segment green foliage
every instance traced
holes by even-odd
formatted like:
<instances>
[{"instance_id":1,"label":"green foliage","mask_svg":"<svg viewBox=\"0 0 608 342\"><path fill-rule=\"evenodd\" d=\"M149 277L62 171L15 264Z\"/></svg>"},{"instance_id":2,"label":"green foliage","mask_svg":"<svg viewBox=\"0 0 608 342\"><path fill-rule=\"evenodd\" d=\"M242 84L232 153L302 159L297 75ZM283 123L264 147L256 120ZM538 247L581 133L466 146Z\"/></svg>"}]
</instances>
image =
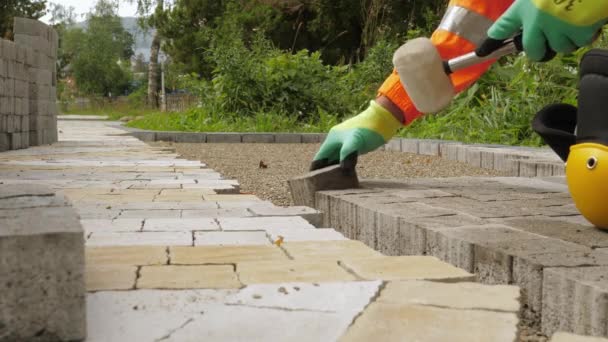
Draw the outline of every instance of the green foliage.
<instances>
[{"instance_id":1,"label":"green foliage","mask_svg":"<svg viewBox=\"0 0 608 342\"><path fill-rule=\"evenodd\" d=\"M2 0L0 3L0 38L6 37L7 38L11 37L11 32L13 25L13 17L22 17L34 19L38 19L45 15L46 7L46 0Z\"/></svg>"},{"instance_id":2,"label":"green foliage","mask_svg":"<svg viewBox=\"0 0 608 342\"><path fill-rule=\"evenodd\" d=\"M85 30L73 27L66 30L63 35L60 55L64 63L68 65L75 79L78 88L83 94L95 95L122 94L129 87L131 79L129 60L133 54L133 36L123 28L120 19L116 14L115 9L111 3L105 0L99 0L94 12L89 15L87 22L88 26Z\"/></svg>"}]
</instances>

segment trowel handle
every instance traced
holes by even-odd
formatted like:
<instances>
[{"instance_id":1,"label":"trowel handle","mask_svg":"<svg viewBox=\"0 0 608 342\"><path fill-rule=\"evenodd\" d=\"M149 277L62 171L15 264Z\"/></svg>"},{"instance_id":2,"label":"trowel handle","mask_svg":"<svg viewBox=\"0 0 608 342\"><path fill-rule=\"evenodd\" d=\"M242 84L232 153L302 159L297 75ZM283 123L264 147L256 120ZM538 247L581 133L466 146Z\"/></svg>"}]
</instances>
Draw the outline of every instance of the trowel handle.
<instances>
[{"instance_id":1,"label":"trowel handle","mask_svg":"<svg viewBox=\"0 0 608 342\"><path fill-rule=\"evenodd\" d=\"M498 59L504 56L520 52L523 50L522 40L522 36L521 34L513 38L504 41L503 45L487 56L481 57L475 52L470 53L444 62L444 67L445 71L448 75L471 66L477 65L486 61Z\"/></svg>"}]
</instances>

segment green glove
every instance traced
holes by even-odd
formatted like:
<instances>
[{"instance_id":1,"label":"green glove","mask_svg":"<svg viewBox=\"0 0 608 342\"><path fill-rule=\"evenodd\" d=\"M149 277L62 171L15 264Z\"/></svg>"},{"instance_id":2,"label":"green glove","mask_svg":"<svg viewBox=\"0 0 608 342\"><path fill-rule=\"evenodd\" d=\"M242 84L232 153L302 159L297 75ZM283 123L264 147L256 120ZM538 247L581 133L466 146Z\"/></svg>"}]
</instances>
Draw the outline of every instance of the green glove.
<instances>
[{"instance_id":1,"label":"green glove","mask_svg":"<svg viewBox=\"0 0 608 342\"><path fill-rule=\"evenodd\" d=\"M516 0L511 6L487 32L490 39L502 40L512 37L523 28L523 43L524 49L529 58L535 61L541 61L547 52L547 46L557 52L568 53L590 44L606 22L608 17L608 2L604 0Z\"/></svg>"},{"instance_id":2,"label":"green glove","mask_svg":"<svg viewBox=\"0 0 608 342\"><path fill-rule=\"evenodd\" d=\"M374 101L371 101L369 107L364 111L358 115L340 124L333 127L315 157L311 166L311 170L319 169L331 165L341 163L343 167L354 169L357 156L370 152L377 149L382 146L392 138L402 126L402 125L391 113Z\"/></svg>"}]
</instances>

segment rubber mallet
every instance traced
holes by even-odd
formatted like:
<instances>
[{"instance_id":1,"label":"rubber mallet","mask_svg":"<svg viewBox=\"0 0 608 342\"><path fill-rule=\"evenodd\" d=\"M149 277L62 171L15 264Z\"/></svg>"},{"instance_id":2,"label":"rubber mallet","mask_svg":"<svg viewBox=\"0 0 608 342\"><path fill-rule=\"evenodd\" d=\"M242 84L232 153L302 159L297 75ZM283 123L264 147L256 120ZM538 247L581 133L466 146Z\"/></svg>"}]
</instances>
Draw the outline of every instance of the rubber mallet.
<instances>
[{"instance_id":1,"label":"rubber mallet","mask_svg":"<svg viewBox=\"0 0 608 342\"><path fill-rule=\"evenodd\" d=\"M416 108L423 113L437 113L449 105L456 94L454 87L449 75L459 70L507 55L516 53L522 50L521 41L521 34L515 38L506 40L492 53L484 57L479 56L474 52L446 61L442 59L435 45L427 38L418 38L409 41L398 49L393 56L393 63L400 77L401 82Z\"/></svg>"}]
</instances>

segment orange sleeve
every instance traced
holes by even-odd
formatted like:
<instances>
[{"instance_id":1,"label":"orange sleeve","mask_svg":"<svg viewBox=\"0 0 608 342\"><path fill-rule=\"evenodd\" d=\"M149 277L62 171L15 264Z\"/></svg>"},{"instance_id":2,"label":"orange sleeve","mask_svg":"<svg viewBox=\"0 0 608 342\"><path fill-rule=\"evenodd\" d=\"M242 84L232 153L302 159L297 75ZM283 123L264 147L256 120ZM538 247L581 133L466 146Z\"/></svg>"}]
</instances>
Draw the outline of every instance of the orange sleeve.
<instances>
[{"instance_id":1,"label":"orange sleeve","mask_svg":"<svg viewBox=\"0 0 608 342\"><path fill-rule=\"evenodd\" d=\"M378 91L378 96L385 96L401 109L405 117L404 123L406 126L422 115L415 107L400 82L399 76L395 70L392 74L388 77ZM432 35L431 40L444 60L460 56L475 50L476 46L471 42L451 32L440 29L437 29ZM513 0L450 0L450 6L460 6L484 16L492 21L496 21L508 8L512 4ZM487 62L458 71L450 76L457 92L460 92L467 88L474 83L489 69L493 62Z\"/></svg>"}]
</instances>

